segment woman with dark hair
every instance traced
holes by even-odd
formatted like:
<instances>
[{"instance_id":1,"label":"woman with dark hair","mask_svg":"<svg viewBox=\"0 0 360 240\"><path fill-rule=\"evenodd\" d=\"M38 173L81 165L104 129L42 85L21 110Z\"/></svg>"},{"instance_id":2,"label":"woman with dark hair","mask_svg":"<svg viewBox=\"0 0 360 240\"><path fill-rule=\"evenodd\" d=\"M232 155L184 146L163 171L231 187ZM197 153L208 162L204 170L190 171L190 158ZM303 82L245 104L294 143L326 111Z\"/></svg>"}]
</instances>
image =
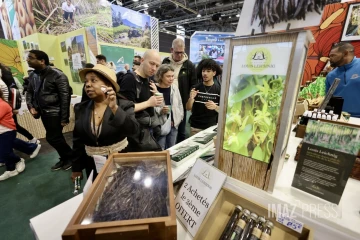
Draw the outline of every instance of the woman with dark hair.
<instances>
[{"instance_id":1,"label":"woman with dark hair","mask_svg":"<svg viewBox=\"0 0 360 240\"><path fill-rule=\"evenodd\" d=\"M222 73L220 66L212 59L204 59L198 64L197 69L198 77L201 73L202 82L194 86L190 93L190 96L186 105L186 109L192 111L192 114L190 118L191 136L199 132L217 124L218 118L219 107L221 87L219 83L213 80Z\"/></svg>"},{"instance_id":2,"label":"woman with dark hair","mask_svg":"<svg viewBox=\"0 0 360 240\"><path fill-rule=\"evenodd\" d=\"M92 170L94 171L94 180L97 174L97 171L95 166L94 157L106 157L112 153L117 152L121 152L128 144L127 137L134 135L138 132L139 124L135 118L134 109L134 103L121 98L117 98L117 93L120 88L116 81L116 76L114 71L103 65L98 64L91 68L86 68L81 70L79 74L83 82L85 82L85 91L90 100L85 101L75 105L75 127L73 133L73 150L72 179L82 175L82 171L85 167L88 177Z\"/></svg>"},{"instance_id":3,"label":"woman with dark hair","mask_svg":"<svg viewBox=\"0 0 360 240\"><path fill-rule=\"evenodd\" d=\"M155 79L157 82L157 90L164 95L165 107L159 107L155 108L158 113L166 117L165 124L161 128L161 135L157 140L160 145L164 150L171 147L175 145L177 140L178 128L184 116L183 106L181 96L178 88L174 83L174 70L172 66L168 64L162 64L155 75Z\"/></svg>"}]
</instances>

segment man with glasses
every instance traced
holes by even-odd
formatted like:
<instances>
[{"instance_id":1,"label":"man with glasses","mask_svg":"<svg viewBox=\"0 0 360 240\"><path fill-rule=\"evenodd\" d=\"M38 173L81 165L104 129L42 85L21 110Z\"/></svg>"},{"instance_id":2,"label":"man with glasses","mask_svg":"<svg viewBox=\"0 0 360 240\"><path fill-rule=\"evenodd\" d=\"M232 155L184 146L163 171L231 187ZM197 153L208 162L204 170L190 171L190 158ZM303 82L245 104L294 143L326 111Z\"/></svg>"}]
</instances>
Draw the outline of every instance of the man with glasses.
<instances>
[{"instance_id":1,"label":"man with glasses","mask_svg":"<svg viewBox=\"0 0 360 240\"><path fill-rule=\"evenodd\" d=\"M189 60L187 55L185 52L185 44L183 40L179 38L172 41L171 56L164 59L162 63L165 64L170 64L174 69L174 80L173 84L174 84L179 88L182 101L184 108L184 119L180 124L178 128L178 132L177 143L181 142L181 141L185 140L186 136L186 111L185 107L188 99L189 99L189 94L193 86L198 83L196 76L195 67L193 63Z\"/></svg>"},{"instance_id":2,"label":"man with glasses","mask_svg":"<svg viewBox=\"0 0 360 240\"><path fill-rule=\"evenodd\" d=\"M65 139L62 133L63 127L69 124L70 110L70 103L72 91L67 76L60 71L49 66L50 65L48 56L45 52L38 50L31 50L27 58L28 66L35 70L29 75L29 83L26 98L27 105L30 112L34 118L41 118L43 124L46 131L46 139L51 146L56 149L60 157L60 161L50 168L54 171L62 169L65 170L69 170L72 165L71 160L72 150L65 140Z\"/></svg>"}]
</instances>

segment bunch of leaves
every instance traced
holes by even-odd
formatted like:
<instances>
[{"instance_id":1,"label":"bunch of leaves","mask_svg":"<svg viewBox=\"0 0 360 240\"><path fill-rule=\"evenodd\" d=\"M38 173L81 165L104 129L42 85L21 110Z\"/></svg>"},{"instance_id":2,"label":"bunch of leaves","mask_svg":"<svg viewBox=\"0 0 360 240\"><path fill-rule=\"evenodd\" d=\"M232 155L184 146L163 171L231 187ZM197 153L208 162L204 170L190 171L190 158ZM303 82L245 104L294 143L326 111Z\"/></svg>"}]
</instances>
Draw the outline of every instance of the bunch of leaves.
<instances>
[{"instance_id":1,"label":"bunch of leaves","mask_svg":"<svg viewBox=\"0 0 360 240\"><path fill-rule=\"evenodd\" d=\"M228 104L224 140L224 149L258 160L268 162L272 152L276 130L276 125L278 118L282 97L285 78L283 76L269 75L243 75L236 77L234 82L238 82L238 85L231 88Z\"/></svg>"}]
</instances>

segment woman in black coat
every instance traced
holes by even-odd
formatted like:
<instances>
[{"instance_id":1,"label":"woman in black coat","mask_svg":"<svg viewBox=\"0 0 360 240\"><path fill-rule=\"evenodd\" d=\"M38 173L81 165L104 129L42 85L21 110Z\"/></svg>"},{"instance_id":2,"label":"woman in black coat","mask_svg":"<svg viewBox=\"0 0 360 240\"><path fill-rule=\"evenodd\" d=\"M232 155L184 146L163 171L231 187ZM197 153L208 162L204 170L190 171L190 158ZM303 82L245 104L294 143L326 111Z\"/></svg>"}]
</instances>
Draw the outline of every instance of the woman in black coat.
<instances>
[{"instance_id":1,"label":"woman in black coat","mask_svg":"<svg viewBox=\"0 0 360 240\"><path fill-rule=\"evenodd\" d=\"M105 157L115 152L120 152L128 145L127 137L137 134L139 125L135 118L133 102L124 99L118 98L116 94L119 90L119 86L116 82L116 76L114 71L102 65L98 64L91 68L86 68L80 71L80 77L85 83L85 91L90 100L84 101L75 105L75 126L73 134L73 152L72 177L73 181L77 176L82 176L82 170L86 168L87 176L93 169L95 178L97 174L95 166L94 157L98 158Z\"/></svg>"}]
</instances>

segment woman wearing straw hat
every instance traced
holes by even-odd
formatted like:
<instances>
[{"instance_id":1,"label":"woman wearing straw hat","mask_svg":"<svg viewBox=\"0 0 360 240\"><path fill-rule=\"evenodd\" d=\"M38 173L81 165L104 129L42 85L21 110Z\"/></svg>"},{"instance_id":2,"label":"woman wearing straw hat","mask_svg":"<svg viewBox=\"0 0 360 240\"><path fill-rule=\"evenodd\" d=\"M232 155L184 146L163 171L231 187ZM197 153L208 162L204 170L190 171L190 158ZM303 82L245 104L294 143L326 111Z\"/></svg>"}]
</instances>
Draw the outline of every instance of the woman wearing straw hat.
<instances>
[{"instance_id":1,"label":"woman wearing straw hat","mask_svg":"<svg viewBox=\"0 0 360 240\"><path fill-rule=\"evenodd\" d=\"M116 75L114 71L103 65L98 64L91 68L82 69L79 73L82 80L85 84L85 91L90 100L85 101L75 105L75 126L73 134L73 148L74 152L72 170L72 179L82 175L82 171L85 167L88 177L92 169L94 171L94 179L97 174L94 158L103 159L112 153L121 151L128 145L127 137L136 134L139 126L134 113L134 103L116 96L120 88L116 81Z\"/></svg>"}]
</instances>

